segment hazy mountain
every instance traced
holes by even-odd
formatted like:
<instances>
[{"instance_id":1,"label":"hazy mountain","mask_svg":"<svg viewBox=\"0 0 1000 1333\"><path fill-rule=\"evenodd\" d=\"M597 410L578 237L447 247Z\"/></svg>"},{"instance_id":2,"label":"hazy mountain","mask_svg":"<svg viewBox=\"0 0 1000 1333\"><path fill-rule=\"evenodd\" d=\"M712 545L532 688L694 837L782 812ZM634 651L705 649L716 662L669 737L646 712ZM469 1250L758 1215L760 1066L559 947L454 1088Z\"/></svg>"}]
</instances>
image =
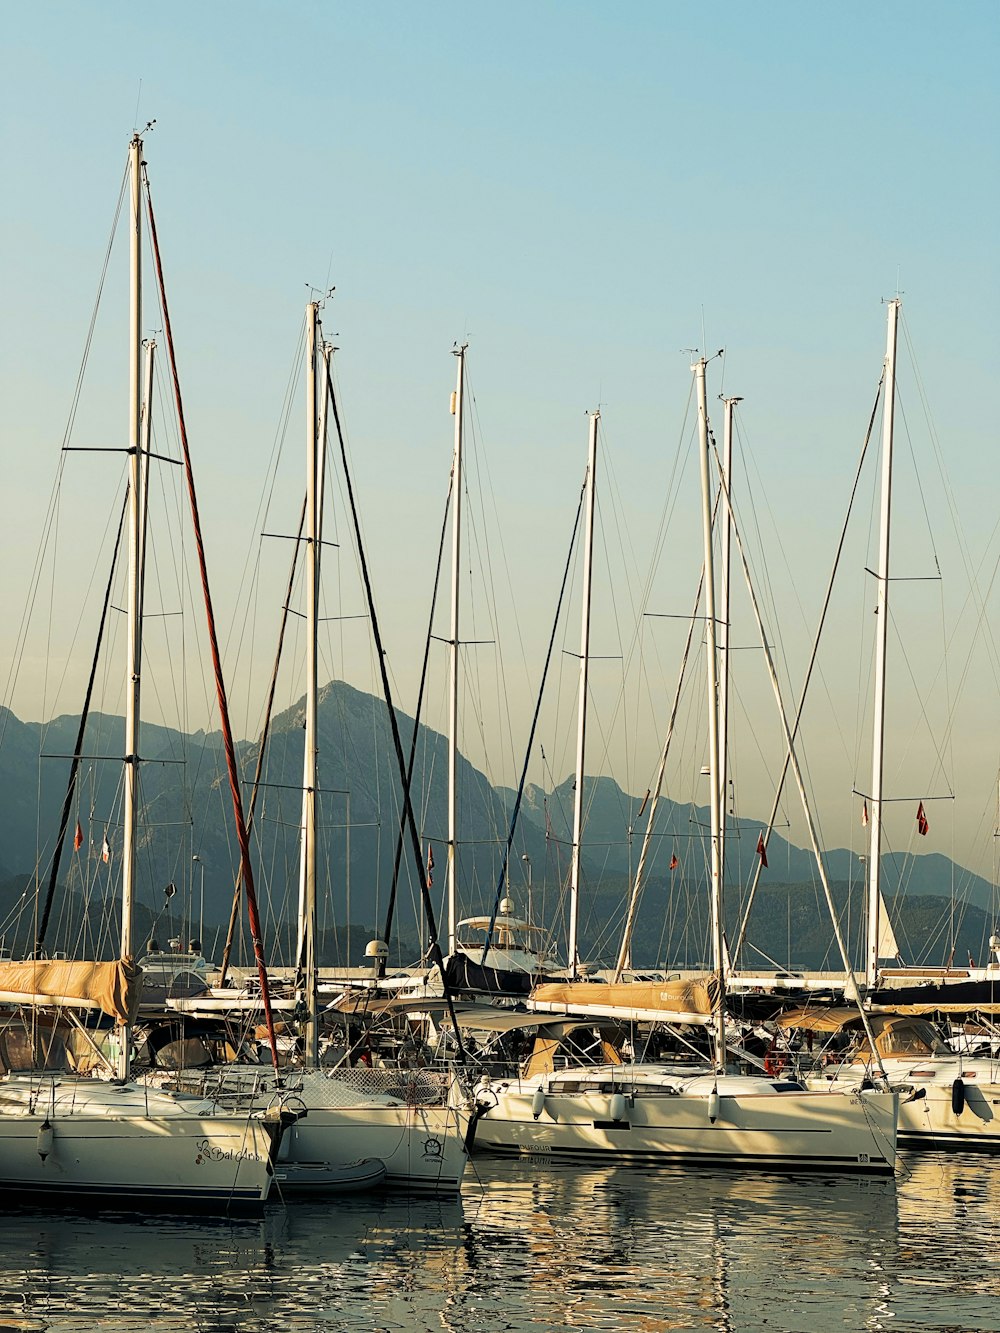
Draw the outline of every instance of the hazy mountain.
<instances>
[{"instance_id":1,"label":"hazy mountain","mask_svg":"<svg viewBox=\"0 0 1000 1333\"><path fill-rule=\"evenodd\" d=\"M385 703L338 681L321 691L318 725L320 787L318 849L322 901L321 928L350 922L381 934L390 895L402 793ZM138 854L138 898L177 929L182 911L199 919L203 884L206 921L217 923L228 919L238 862L230 793L219 734L189 736L166 728L143 726L141 788L143 811ZM46 725L24 724L8 713L0 751L0 794L7 816L1 871L5 877L38 873L43 887L47 880L79 718L61 717ZM303 744L304 700L274 719L256 810L254 836L257 891L271 925L294 915L297 899ZM117 870L122 848L120 799L124 720L95 714L87 727L77 796L63 848L60 878L85 899L92 900ZM505 800L471 764L460 758L458 766L458 818L464 844L459 852L460 911L466 915L490 910L494 900L508 824ZM439 911L446 878L446 741L440 734L424 728L417 748L412 789L423 854L434 847L433 902ZM405 840L393 935L423 937L411 841ZM519 868L524 854L544 866L545 835L526 822L513 847L512 863ZM258 745L245 743L237 747L247 796L257 760ZM414 725L411 717L397 713L402 742L408 756ZM78 852L72 846L78 818L85 842ZM101 856L105 836L112 852L107 866ZM178 891L168 900L163 890L172 883Z\"/></svg>"},{"instance_id":2,"label":"hazy mountain","mask_svg":"<svg viewBox=\"0 0 1000 1333\"><path fill-rule=\"evenodd\" d=\"M365 936L384 931L398 834L401 791L387 712L382 701L338 681L321 692L318 728L320 788L318 847L322 930L352 930L351 956ZM229 791L219 735L143 726L141 780L143 815L138 854L138 896L158 937L179 929L182 915L200 919L202 891L209 947L217 937L214 927L228 919L238 862ZM23 723L7 712L1 717L0 794L6 816L0 878L32 877L35 866L45 888L78 719L64 716L45 724ZM63 850L60 877L76 897L62 896L52 921L79 932L88 904L110 904L115 895L121 851L122 719L96 714L88 723L78 792ZM650 875L636 939L645 960L703 954L708 811L666 800L660 802ZM304 701L274 720L254 817L255 876L270 938L294 915L297 903ZM581 931L588 948L612 954L649 809L609 778L586 779ZM561 946L565 931L574 785L569 778L550 793L529 785L510 857L506 887ZM488 913L495 899L515 792L491 787L485 776L462 758L458 761L459 915ZM434 848L432 900L444 935L447 746L444 736L424 727L417 746L412 790L423 855ZM990 907L993 887L936 853L907 859L904 867L885 857L887 899L926 896L963 903L968 923L971 907ZM772 833L754 928L771 939L779 928L766 915L777 912L786 936L790 903L814 903L816 876L812 856ZM427 936L417 895L412 847L406 837L392 935L410 948ZM730 828L730 877L735 884L745 882L754 861L760 822L740 820ZM827 855L829 875L860 901L857 858L840 848ZM238 746L246 796L257 760L257 744ZM805 942L810 927L830 933L810 906L796 936ZM405 753L409 751L415 723L401 711L397 716ZM77 818L85 841L79 852L72 849ZM100 853L106 836L111 850L107 866Z\"/></svg>"},{"instance_id":3,"label":"hazy mountain","mask_svg":"<svg viewBox=\"0 0 1000 1333\"><path fill-rule=\"evenodd\" d=\"M604 865L608 871L627 875L636 865L649 811L640 798L627 795L610 777L588 778L584 781L585 844L591 865ZM884 853L881 859L885 899L901 895L936 895L989 909L998 894L995 886L939 853L920 854ZM654 869L665 870L673 853L688 873L694 873L690 858L703 865L706 861L710 816L709 807L697 807L662 798L658 804L654 848ZM574 779L569 778L549 794L534 786L526 791L520 812L543 832L547 826L557 838L571 839ZM791 844L774 830L767 845L768 867L763 880L769 885L819 882L814 854ZM755 866L757 841L764 826L761 820L737 819L727 823L728 884L744 883ZM839 847L825 852L824 859L830 881L858 882L861 868L857 853Z\"/></svg>"}]
</instances>

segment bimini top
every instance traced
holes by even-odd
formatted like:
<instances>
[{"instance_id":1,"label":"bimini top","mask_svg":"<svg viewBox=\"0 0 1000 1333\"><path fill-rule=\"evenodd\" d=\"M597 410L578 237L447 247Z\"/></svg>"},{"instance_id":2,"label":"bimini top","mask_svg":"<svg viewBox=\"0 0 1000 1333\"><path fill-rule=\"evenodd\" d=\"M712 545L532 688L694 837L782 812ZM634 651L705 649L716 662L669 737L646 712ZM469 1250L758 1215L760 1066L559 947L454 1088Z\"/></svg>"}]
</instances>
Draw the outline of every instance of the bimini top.
<instances>
[{"instance_id":1,"label":"bimini top","mask_svg":"<svg viewBox=\"0 0 1000 1333\"><path fill-rule=\"evenodd\" d=\"M872 1013L866 1014L881 1058L916 1055L951 1054L931 1023L920 1017L909 1013ZM853 1032L861 1029L861 1016L856 1008L839 1007L828 1009L800 1009L789 1011L776 1019L778 1027L799 1029L816 1032L836 1033L846 1030ZM866 1038L856 1058L863 1058L868 1049Z\"/></svg>"}]
</instances>

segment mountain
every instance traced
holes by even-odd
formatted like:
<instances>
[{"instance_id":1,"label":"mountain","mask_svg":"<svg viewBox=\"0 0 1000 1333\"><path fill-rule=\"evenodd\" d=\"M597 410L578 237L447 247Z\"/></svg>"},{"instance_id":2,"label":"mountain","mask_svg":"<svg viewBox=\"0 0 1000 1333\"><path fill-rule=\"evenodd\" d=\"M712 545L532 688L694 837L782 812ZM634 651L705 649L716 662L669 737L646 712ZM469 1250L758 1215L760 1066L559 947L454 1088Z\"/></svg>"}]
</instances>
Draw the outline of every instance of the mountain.
<instances>
[{"instance_id":1,"label":"mountain","mask_svg":"<svg viewBox=\"0 0 1000 1333\"><path fill-rule=\"evenodd\" d=\"M321 691L318 724L320 789L319 818L320 928L334 941L351 927L350 961L358 961L359 939L385 930L399 826L400 786L386 708L380 699L336 681ZM228 919L238 865L229 790L219 735L143 726L141 792L144 811L138 853L138 896L159 939L182 932L182 918L205 921L208 950L217 951L218 927ZM64 716L45 724L23 723L7 711L0 718L0 795L6 815L0 879L38 874L43 892L79 719ZM78 796L64 848L60 876L70 892L52 920L79 933L88 905L112 901L121 851L120 798L124 726L121 718L95 714L86 731ZM656 851L636 938L636 956L694 960L703 953L707 810L663 799L658 812ZM274 719L254 821L255 875L268 938L288 937L282 924L294 918L297 899L304 701ZM585 778L585 819L581 935L590 953L612 956L649 809L607 777ZM557 949L564 939L574 784L569 778L550 793L534 785L526 788L505 882L517 905L550 930ZM484 774L459 757L459 915L487 913L495 902L514 791L490 786ZM440 935L444 935L447 743L442 734L421 728L411 790L424 853L434 848L433 897ZM939 910L955 896L966 914L993 904L993 886L935 853L898 863L890 853L884 859L890 908L929 897ZM754 922L758 938L785 937L790 903L814 903L816 878L812 856L773 832ZM426 940L409 837L405 838L391 941ZM730 827L732 879L743 884L754 861L760 822L738 819ZM838 848L827 855L829 875L858 900L857 858ZM247 794L257 761L258 744L237 746ZM409 753L414 719L397 711L404 752ZM796 939L826 914L811 906ZM71 833L79 817L85 845L74 853ZM109 865L100 856L105 836L111 849ZM677 872L667 871L670 853L678 857Z\"/></svg>"},{"instance_id":2,"label":"mountain","mask_svg":"<svg viewBox=\"0 0 1000 1333\"><path fill-rule=\"evenodd\" d=\"M648 811L641 798L628 795L610 777L584 779L585 842L591 866L601 865L609 872L628 875L635 868ZM916 855L888 852L881 856L885 900L900 896L921 895L944 897L985 909L992 908L997 892L993 884L938 853ZM691 854L699 864L705 864L710 820L709 809L660 798L654 843L658 857L665 846L676 854L683 865ZM526 790L520 812L543 832L547 826L556 837L571 839L574 779L569 778L548 794L538 787ZM769 866L765 878L767 885L819 883L813 851L799 848L772 830L767 847ZM730 818L727 825L728 884L744 883L755 866L757 839L764 826L760 820ZM829 880L846 883L859 880L859 857L848 849L836 848L823 853Z\"/></svg>"},{"instance_id":3,"label":"mountain","mask_svg":"<svg viewBox=\"0 0 1000 1333\"><path fill-rule=\"evenodd\" d=\"M402 808L401 786L385 703L340 681L321 690L318 714L320 859L334 912L382 931L388 908ZM304 700L274 721L268 746L259 830L271 874L271 901L277 900L280 883L297 882ZM506 802L481 773L460 756L457 764L458 822L462 835L458 864L461 915L479 914L493 905L508 822ZM432 896L441 936L445 933L443 902L447 873L444 843L447 837L447 741L441 734L423 727L416 749L411 794L425 858L430 845L434 853ZM416 929L422 918L410 836L404 838L394 929ZM511 864L518 867L522 856L544 863L545 834L527 823L513 843ZM408 757L415 725L412 717L396 711L403 751ZM256 744L246 749L246 771L252 772L258 756ZM282 911L293 911L291 894L282 896Z\"/></svg>"},{"instance_id":4,"label":"mountain","mask_svg":"<svg viewBox=\"0 0 1000 1333\"><path fill-rule=\"evenodd\" d=\"M321 691L318 722L320 788L318 854L323 895L320 930L350 922L381 934L389 901L402 801L396 761L385 703L340 681ZM180 931L182 915L199 921L203 891L205 921L218 924L228 919L239 861L220 735L142 726L141 800L143 810L137 860L137 898L149 907L157 934ZM62 716L47 724L23 723L7 712L0 745L0 796L7 814L0 878L37 874L44 893L79 719ZM268 931L294 916L297 902L304 700L273 719L252 836L257 855L254 871ZM77 797L63 850L60 877L83 902L101 898L119 863L122 845L120 799L124 720L94 714L87 727ZM458 867L463 915L492 908L508 824L506 801L471 764L458 759L458 816L463 838ZM411 789L424 851L436 848L433 902L441 904L445 881L447 743L441 734L422 728ZM425 938L409 837L404 841L393 937ZM545 835L527 822L513 845L511 861L521 875L522 856L544 866ZM236 752L248 793L257 760L258 743L240 743ZM396 713L404 749L408 753L415 723L406 713ZM79 818L85 845L75 853L71 840ZM105 836L111 848L107 866L101 854Z\"/></svg>"}]
</instances>

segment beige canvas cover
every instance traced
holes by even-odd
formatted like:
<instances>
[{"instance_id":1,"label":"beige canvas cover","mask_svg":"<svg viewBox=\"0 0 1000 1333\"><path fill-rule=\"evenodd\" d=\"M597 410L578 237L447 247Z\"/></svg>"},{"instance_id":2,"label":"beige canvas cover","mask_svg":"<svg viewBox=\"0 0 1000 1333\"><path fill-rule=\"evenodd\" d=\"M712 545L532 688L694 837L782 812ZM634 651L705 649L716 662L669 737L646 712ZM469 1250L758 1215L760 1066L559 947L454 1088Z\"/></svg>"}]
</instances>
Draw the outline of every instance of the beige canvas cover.
<instances>
[{"instance_id":1,"label":"beige canvas cover","mask_svg":"<svg viewBox=\"0 0 1000 1333\"><path fill-rule=\"evenodd\" d=\"M797 1029L815 1032L837 1033L848 1024L861 1025L860 1011L855 1007L840 1006L828 1008L796 1008L785 1012L776 1018L776 1025L783 1029Z\"/></svg>"},{"instance_id":2,"label":"beige canvas cover","mask_svg":"<svg viewBox=\"0 0 1000 1333\"><path fill-rule=\"evenodd\" d=\"M581 1054L572 1045L574 1034L590 1030L591 1025L575 1020L540 1024L532 1050L521 1070L522 1076L527 1078L539 1074L554 1073L557 1056L568 1056L572 1064L579 1063ZM591 1056L604 1064L621 1065L623 1061L620 1045L621 1029L597 1026L597 1053L591 1045Z\"/></svg>"},{"instance_id":3,"label":"beige canvas cover","mask_svg":"<svg viewBox=\"0 0 1000 1333\"><path fill-rule=\"evenodd\" d=\"M947 1048L934 1028L913 1012L920 1007L914 1006L891 1012L870 1012L868 1017L879 1055L883 1057L946 1053ZM839 1007L822 1010L797 1009L783 1014L777 1021L778 1026L816 1032L837 1033L845 1029L860 1030L861 1018L858 1009ZM854 1058L865 1059L870 1053L866 1037L858 1030L859 1050Z\"/></svg>"},{"instance_id":4,"label":"beige canvas cover","mask_svg":"<svg viewBox=\"0 0 1000 1333\"><path fill-rule=\"evenodd\" d=\"M961 1004L937 1002L924 1004L903 1004L895 1006L895 1012L900 1014L920 1016L940 1014L965 1015L973 1013L995 1017L1000 1016L1000 1003L979 1003L971 1004L967 1002Z\"/></svg>"},{"instance_id":5,"label":"beige canvas cover","mask_svg":"<svg viewBox=\"0 0 1000 1333\"><path fill-rule=\"evenodd\" d=\"M719 1002L719 983L715 976L659 982L635 982L601 983L585 982L546 983L535 986L528 1004L535 1011L602 1015L619 1017L623 1020L656 1021L706 1025Z\"/></svg>"},{"instance_id":6,"label":"beige canvas cover","mask_svg":"<svg viewBox=\"0 0 1000 1333\"><path fill-rule=\"evenodd\" d=\"M142 971L130 957L110 962L52 959L0 962L0 1002L99 1009L120 1023L133 1023L138 1008Z\"/></svg>"}]
</instances>

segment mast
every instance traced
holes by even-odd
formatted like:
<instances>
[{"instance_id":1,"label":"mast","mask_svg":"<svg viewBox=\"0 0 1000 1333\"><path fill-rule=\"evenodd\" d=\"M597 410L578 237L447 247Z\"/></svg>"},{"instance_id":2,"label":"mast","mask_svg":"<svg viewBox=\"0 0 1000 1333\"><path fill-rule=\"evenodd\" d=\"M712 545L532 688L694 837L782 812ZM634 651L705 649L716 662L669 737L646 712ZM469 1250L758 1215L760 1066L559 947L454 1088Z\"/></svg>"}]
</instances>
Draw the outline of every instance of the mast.
<instances>
[{"instance_id":1,"label":"mast","mask_svg":"<svg viewBox=\"0 0 1000 1333\"><path fill-rule=\"evenodd\" d=\"M581 850L589 656L594 516L599 410L590 414L589 441L585 515L580 670L573 837L570 884L570 912L568 942L568 964L571 979L576 977L579 965L579 947L578 938Z\"/></svg>"},{"instance_id":2,"label":"mast","mask_svg":"<svg viewBox=\"0 0 1000 1333\"><path fill-rule=\"evenodd\" d=\"M312 301L306 309L306 362L307 470L305 533L306 553L306 676L302 811L300 837L299 925L298 958L302 989L301 996L306 1008L304 1030L306 1066L315 1068L318 1064L318 1026L316 1020L316 928L317 924L316 867L317 706L318 694L317 640L318 630L319 546L318 538L320 481L318 475L319 434L317 412L317 372L318 304Z\"/></svg>"},{"instance_id":3,"label":"mast","mask_svg":"<svg viewBox=\"0 0 1000 1333\"><path fill-rule=\"evenodd\" d=\"M130 200L129 393L128 448L129 464L127 641L125 708L121 957L132 958L138 804L138 767L140 712L141 635L141 528L143 509L141 489L144 474L140 458L142 422L141 380L141 187L142 139L135 133L129 147ZM123 1028L117 1063L117 1076L125 1081L130 1074L131 1026Z\"/></svg>"},{"instance_id":4,"label":"mast","mask_svg":"<svg viewBox=\"0 0 1000 1333\"><path fill-rule=\"evenodd\" d=\"M719 735L719 697L717 663L715 588L713 553L712 501L710 477L710 444L706 396L706 360L702 357L693 368L696 378L703 512L704 558L704 591L707 680L711 846L711 908L713 963L719 980L719 1000L716 1012L716 1066L723 1071L726 1063L724 995L725 982L721 866L721 847Z\"/></svg>"},{"instance_id":5,"label":"mast","mask_svg":"<svg viewBox=\"0 0 1000 1333\"><path fill-rule=\"evenodd\" d=\"M139 467L140 485L139 490L141 509L139 520L139 569L145 571L148 522L149 472L152 438L152 402L154 363L157 344L151 337L145 344L146 351L144 379L145 393L141 419L140 460ZM141 622L144 612L144 573L140 580L139 597L139 617Z\"/></svg>"},{"instance_id":6,"label":"mast","mask_svg":"<svg viewBox=\"0 0 1000 1333\"><path fill-rule=\"evenodd\" d=\"M448 797L447 907L448 911L448 955L454 954L457 946L457 765L458 719L459 631L459 608L461 541L463 415L465 344L453 349L458 361L456 389L452 401L452 410L455 416L454 455L452 478L452 490L454 502L452 525L452 576L449 673Z\"/></svg>"},{"instance_id":7,"label":"mast","mask_svg":"<svg viewBox=\"0 0 1000 1333\"><path fill-rule=\"evenodd\" d=\"M876 984L878 966L881 887L880 861L884 759L885 709L885 680L888 632L889 569L892 463L895 391L894 387L898 315L901 302L898 297L888 302L887 339L884 380L879 556L877 583L872 779L871 790L869 861L865 966L865 983L870 988Z\"/></svg>"},{"instance_id":8,"label":"mast","mask_svg":"<svg viewBox=\"0 0 1000 1333\"><path fill-rule=\"evenodd\" d=\"M721 613L718 628L719 670L719 742L720 840L720 883L725 889L726 831L729 786L728 739L730 656L731 553L732 523L730 509L725 505L721 537L721 552L720 591ZM742 400L738 397L724 398L723 465L726 489L731 498L732 491L733 416L735 404Z\"/></svg>"}]
</instances>

